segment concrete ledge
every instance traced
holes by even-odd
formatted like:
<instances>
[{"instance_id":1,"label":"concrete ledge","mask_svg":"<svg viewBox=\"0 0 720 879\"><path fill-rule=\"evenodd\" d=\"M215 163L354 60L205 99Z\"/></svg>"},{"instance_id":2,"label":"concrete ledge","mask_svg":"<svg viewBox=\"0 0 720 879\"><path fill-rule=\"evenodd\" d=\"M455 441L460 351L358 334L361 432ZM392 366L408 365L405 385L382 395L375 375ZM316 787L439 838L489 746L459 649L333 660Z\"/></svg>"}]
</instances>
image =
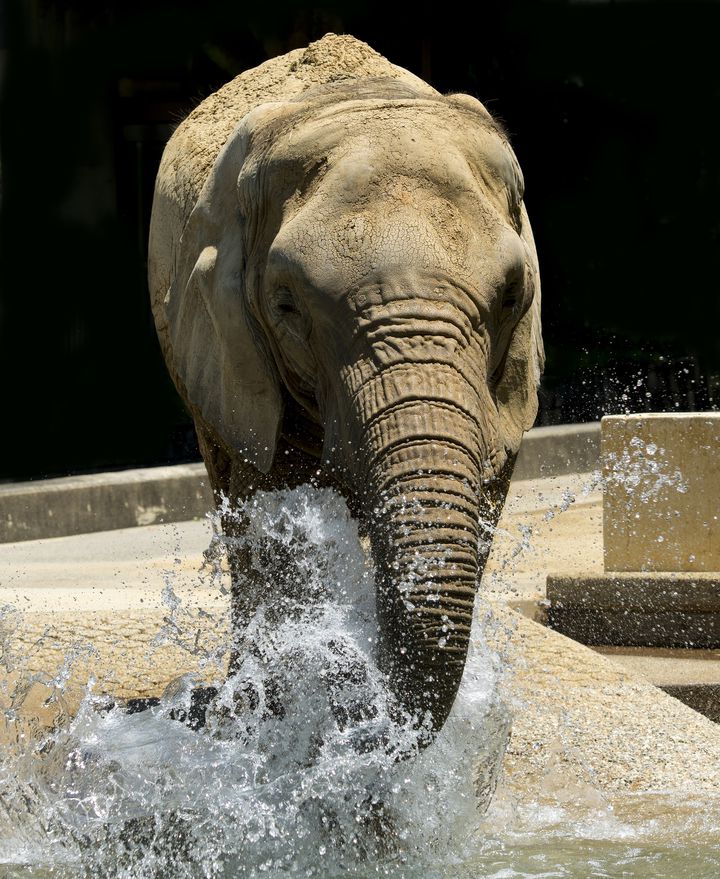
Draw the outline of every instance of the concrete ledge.
<instances>
[{"instance_id":1,"label":"concrete ledge","mask_svg":"<svg viewBox=\"0 0 720 879\"><path fill-rule=\"evenodd\" d=\"M204 466L198 463L86 475L0 486L0 543L49 538L200 518L214 506ZM600 431L598 423L535 428L526 434L517 460L513 480L520 480L594 470L599 466Z\"/></svg>"},{"instance_id":2,"label":"concrete ledge","mask_svg":"<svg viewBox=\"0 0 720 879\"><path fill-rule=\"evenodd\" d=\"M720 648L720 574L644 573L609 572L590 576L576 575L547 575L547 626L585 645L615 645L678 648L686 647L712 649Z\"/></svg>"},{"instance_id":3,"label":"concrete ledge","mask_svg":"<svg viewBox=\"0 0 720 879\"><path fill-rule=\"evenodd\" d=\"M551 426L534 428L525 434L512 476L514 481L564 475L571 473L585 473L598 469L600 465L600 422Z\"/></svg>"},{"instance_id":4,"label":"concrete ledge","mask_svg":"<svg viewBox=\"0 0 720 879\"><path fill-rule=\"evenodd\" d=\"M630 673L646 678L655 685L668 691L670 688L712 686L720 688L720 651L713 650L596 646L594 651L621 664Z\"/></svg>"},{"instance_id":5,"label":"concrete ledge","mask_svg":"<svg viewBox=\"0 0 720 879\"><path fill-rule=\"evenodd\" d=\"M593 648L598 653L618 663L630 673L645 678L671 696L716 723L720 723L720 651L684 649L684 650L598 646Z\"/></svg>"},{"instance_id":6,"label":"concrete ledge","mask_svg":"<svg viewBox=\"0 0 720 879\"><path fill-rule=\"evenodd\" d=\"M204 465L200 463L103 473L0 486L0 543L41 539L199 518L212 508L213 502Z\"/></svg>"},{"instance_id":7,"label":"concrete ledge","mask_svg":"<svg viewBox=\"0 0 720 879\"><path fill-rule=\"evenodd\" d=\"M607 645L714 649L720 648L720 613L689 613L668 611L649 614L638 611L613 611L604 609L579 611L575 608L550 608L547 613L547 626L571 639L588 646Z\"/></svg>"},{"instance_id":8,"label":"concrete ledge","mask_svg":"<svg viewBox=\"0 0 720 879\"><path fill-rule=\"evenodd\" d=\"M605 609L621 612L633 610L650 614L663 611L707 612L720 614L720 573L650 572L606 572L594 574L548 574L546 595L551 607L558 609L586 611Z\"/></svg>"}]
</instances>

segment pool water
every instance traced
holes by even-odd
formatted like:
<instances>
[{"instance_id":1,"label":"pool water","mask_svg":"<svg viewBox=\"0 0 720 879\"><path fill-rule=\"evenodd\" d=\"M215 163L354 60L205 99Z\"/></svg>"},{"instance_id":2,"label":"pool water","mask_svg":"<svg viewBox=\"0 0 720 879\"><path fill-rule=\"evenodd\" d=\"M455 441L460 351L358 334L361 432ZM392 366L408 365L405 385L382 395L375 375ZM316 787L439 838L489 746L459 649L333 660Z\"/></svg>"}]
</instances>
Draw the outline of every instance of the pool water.
<instances>
[{"instance_id":1,"label":"pool water","mask_svg":"<svg viewBox=\"0 0 720 879\"><path fill-rule=\"evenodd\" d=\"M570 803L546 796L534 804L516 796L500 770L513 719L501 696L502 661L483 647L482 632L477 632L456 703L441 733L429 748L421 748L427 731L422 719L409 719L392 700L377 664L373 572L343 500L330 491L308 488L257 495L241 512L250 516L249 544L258 567L255 583L270 584L238 646L244 659L230 680L218 680L201 729L180 720L188 714L198 682L190 676L179 677L158 703L134 714L89 690L77 716L52 732L20 740L0 757L0 875L10 877L168 877L424 877L653 877L720 876L720 803L680 802L669 792L643 797L624 796L611 804L601 797ZM220 557L223 541L219 535L209 557Z\"/></svg>"}]
</instances>

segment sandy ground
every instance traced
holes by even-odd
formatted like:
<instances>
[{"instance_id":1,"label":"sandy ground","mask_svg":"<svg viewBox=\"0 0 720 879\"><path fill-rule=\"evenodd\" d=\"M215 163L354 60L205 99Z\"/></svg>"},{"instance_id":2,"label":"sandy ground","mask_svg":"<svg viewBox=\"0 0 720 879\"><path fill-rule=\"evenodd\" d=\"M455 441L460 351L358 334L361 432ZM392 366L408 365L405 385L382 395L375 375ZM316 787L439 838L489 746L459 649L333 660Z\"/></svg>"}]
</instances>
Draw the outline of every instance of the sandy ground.
<instances>
[{"instance_id":1,"label":"sandy ground","mask_svg":"<svg viewBox=\"0 0 720 879\"><path fill-rule=\"evenodd\" d=\"M589 474L513 483L483 581L482 624L476 634L492 645L507 668L502 688L513 714L512 734L504 763L503 789L517 799L557 797L559 790L592 792L591 801L623 792L684 791L699 795L720 794L720 728L608 658L543 627L513 608L543 600L546 573L602 570L602 497ZM193 672L205 680L222 674L222 660L207 663L207 653L221 649L227 630L227 578L213 579L202 560L211 535L210 522L202 521L0 545L0 640L4 670L0 676L0 701L16 709L21 722L5 723L4 740L15 739L23 724L50 723L76 706L89 675L96 679L95 690L121 697L157 694L180 673ZM67 684L63 701L43 704L53 689L52 677Z\"/></svg>"}]
</instances>

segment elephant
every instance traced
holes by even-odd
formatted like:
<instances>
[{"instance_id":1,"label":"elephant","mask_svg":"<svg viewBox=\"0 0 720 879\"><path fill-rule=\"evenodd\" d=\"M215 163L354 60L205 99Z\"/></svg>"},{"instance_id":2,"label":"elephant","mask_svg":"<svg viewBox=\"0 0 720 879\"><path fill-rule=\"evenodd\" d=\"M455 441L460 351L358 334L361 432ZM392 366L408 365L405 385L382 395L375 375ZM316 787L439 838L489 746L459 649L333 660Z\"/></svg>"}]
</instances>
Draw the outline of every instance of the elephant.
<instances>
[{"instance_id":1,"label":"elephant","mask_svg":"<svg viewBox=\"0 0 720 879\"><path fill-rule=\"evenodd\" d=\"M366 529L376 570L379 663L402 711L429 720L431 739L443 725L455 698L467 655L475 597L523 433L536 419L538 385L543 366L538 259L523 198L523 177L505 131L478 100L466 94L444 95L351 36L331 35L245 72L207 98L180 124L165 148L155 186L149 245L149 285L158 338L172 379L191 414L214 494L236 504L257 490L296 486L313 479L337 488ZM232 624L241 632L257 600L241 575L248 559L232 556Z\"/></svg>"}]
</instances>

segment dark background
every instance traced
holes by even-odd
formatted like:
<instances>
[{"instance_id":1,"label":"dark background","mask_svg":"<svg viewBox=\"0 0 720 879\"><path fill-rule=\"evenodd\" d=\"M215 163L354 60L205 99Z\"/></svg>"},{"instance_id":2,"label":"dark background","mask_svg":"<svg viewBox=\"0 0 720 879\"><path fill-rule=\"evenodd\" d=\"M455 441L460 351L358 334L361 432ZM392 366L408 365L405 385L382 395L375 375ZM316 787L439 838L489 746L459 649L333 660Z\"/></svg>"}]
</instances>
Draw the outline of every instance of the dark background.
<instances>
[{"instance_id":1,"label":"dark background","mask_svg":"<svg viewBox=\"0 0 720 879\"><path fill-rule=\"evenodd\" d=\"M154 176L164 143L175 125L206 95L246 68L332 31L351 33L444 91L466 91L480 98L507 126L523 170L541 264L547 366L538 423L581 421L624 410L688 410L720 407L720 362L718 272L720 172L720 79L717 42L720 31L720 5L708 2L475 2L471 19L458 2L329 2L315 6L222 0L30 0L0 6L0 156L2 171L0 230L0 481L197 459L191 422L165 373L150 314L145 276L146 242Z\"/></svg>"}]
</instances>

